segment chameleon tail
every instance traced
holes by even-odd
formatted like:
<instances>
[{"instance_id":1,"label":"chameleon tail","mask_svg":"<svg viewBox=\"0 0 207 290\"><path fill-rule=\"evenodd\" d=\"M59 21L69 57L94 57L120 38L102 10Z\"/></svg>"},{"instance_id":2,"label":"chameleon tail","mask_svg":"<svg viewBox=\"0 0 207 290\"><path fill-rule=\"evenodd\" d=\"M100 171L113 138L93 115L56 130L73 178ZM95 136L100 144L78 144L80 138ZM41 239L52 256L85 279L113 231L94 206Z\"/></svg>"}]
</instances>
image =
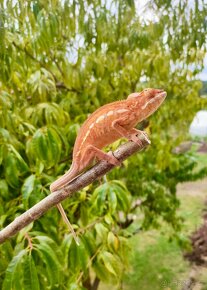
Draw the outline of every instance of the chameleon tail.
<instances>
[{"instance_id":1,"label":"chameleon tail","mask_svg":"<svg viewBox=\"0 0 207 290\"><path fill-rule=\"evenodd\" d=\"M55 181L50 185L50 191L53 192L59 189L71 181L78 175L79 171L79 169L77 165L73 165L73 163L70 168L65 174Z\"/></svg>"},{"instance_id":2,"label":"chameleon tail","mask_svg":"<svg viewBox=\"0 0 207 290\"><path fill-rule=\"evenodd\" d=\"M65 223L68 227L71 232L72 235L77 245L80 245L78 238L72 226L72 225L69 220L65 212L64 208L63 208L61 203L60 203L56 205L58 206L57 207Z\"/></svg>"},{"instance_id":3,"label":"chameleon tail","mask_svg":"<svg viewBox=\"0 0 207 290\"><path fill-rule=\"evenodd\" d=\"M73 180L74 176L75 178L79 172L77 167L76 167L72 164L71 168L61 177L55 181L50 185L50 191L53 192L56 190L60 189L63 186ZM79 241L77 236L62 206L60 202L58 205L57 203L57 207L65 223L68 227L71 232L74 239L77 245L79 245Z\"/></svg>"}]
</instances>

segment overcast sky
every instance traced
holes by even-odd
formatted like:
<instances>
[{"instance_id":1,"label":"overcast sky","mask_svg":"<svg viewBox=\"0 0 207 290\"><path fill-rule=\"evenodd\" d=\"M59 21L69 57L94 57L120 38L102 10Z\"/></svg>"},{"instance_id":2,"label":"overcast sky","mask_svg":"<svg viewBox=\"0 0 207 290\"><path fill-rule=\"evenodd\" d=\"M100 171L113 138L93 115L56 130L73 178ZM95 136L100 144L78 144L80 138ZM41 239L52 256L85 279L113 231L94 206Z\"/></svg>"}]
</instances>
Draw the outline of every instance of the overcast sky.
<instances>
[{"instance_id":1,"label":"overcast sky","mask_svg":"<svg viewBox=\"0 0 207 290\"><path fill-rule=\"evenodd\" d=\"M206 81L207 81L207 54L204 60L204 70L198 75L201 80Z\"/></svg>"},{"instance_id":2,"label":"overcast sky","mask_svg":"<svg viewBox=\"0 0 207 290\"><path fill-rule=\"evenodd\" d=\"M144 11L144 8L148 1L150 0L135 0L135 3L137 11L140 16L144 14L145 19L148 18L150 20L154 19L155 21L156 16L148 9ZM204 67L203 71L199 74L198 73L198 78L202 80L203 81L207 81L207 53L204 60ZM194 0L189 0L189 5L193 7L194 5ZM201 2L202 1L199 1L200 5L202 5ZM177 1L178 0L174 0L176 4Z\"/></svg>"}]
</instances>

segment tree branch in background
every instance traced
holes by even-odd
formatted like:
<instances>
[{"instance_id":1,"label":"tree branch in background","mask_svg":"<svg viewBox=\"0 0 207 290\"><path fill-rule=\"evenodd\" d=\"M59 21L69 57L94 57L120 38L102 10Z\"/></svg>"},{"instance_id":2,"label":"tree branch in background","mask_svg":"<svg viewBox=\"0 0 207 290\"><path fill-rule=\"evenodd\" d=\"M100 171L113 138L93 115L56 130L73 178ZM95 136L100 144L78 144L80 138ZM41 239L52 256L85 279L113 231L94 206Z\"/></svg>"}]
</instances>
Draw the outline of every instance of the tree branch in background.
<instances>
[{"instance_id":1,"label":"tree branch in background","mask_svg":"<svg viewBox=\"0 0 207 290\"><path fill-rule=\"evenodd\" d=\"M82 189L96 180L103 176L108 172L115 167L115 166L105 161L101 161L94 166L86 172L78 176L74 179L66 186L60 190L54 192L49 195L24 213L18 217L6 227L0 231L0 243L2 243L12 236L19 232L23 228L29 224L43 215L48 210L76 192ZM119 161L123 161L134 153L143 149L150 144L150 142L143 133L139 138L142 142L141 146L133 142L128 142L120 146L113 154Z\"/></svg>"},{"instance_id":2,"label":"tree branch in background","mask_svg":"<svg viewBox=\"0 0 207 290\"><path fill-rule=\"evenodd\" d=\"M24 47L22 47L17 44L13 41L12 43L15 47L17 49L23 52L31 59L35 62L39 64L39 66L44 68L49 72L50 72L53 77L55 82L56 88L65 89L68 91L75 92L80 92L77 89L73 88L69 88L62 82L58 81L57 77L56 76L47 65L43 62L39 60L29 52L26 48L26 46ZM61 74L64 77L62 70L58 63L56 62L54 58L51 60L53 60Z\"/></svg>"}]
</instances>

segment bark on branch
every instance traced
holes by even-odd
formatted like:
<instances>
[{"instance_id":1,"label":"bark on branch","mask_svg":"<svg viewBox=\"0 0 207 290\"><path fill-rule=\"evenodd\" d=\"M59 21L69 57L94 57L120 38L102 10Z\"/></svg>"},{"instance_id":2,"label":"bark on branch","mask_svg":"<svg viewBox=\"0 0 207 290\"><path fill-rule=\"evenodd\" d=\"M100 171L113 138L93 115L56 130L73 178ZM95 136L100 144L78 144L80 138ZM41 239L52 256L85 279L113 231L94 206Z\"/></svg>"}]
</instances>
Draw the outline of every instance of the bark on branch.
<instances>
[{"instance_id":1,"label":"bark on branch","mask_svg":"<svg viewBox=\"0 0 207 290\"><path fill-rule=\"evenodd\" d=\"M94 181L103 176L112 169L114 168L114 166L105 161L101 161L94 166L86 172L78 176L71 182L66 186L60 190L56 191L52 193L21 215L16 218L16 219L3 229L0 232L0 243L2 243L17 233L23 228L44 214L48 210L76 192L82 189ZM132 142L128 142L120 146L113 154L119 161L123 161L136 152L140 151L150 144L150 142L143 133L143 135L138 136L142 142L141 146Z\"/></svg>"}]
</instances>

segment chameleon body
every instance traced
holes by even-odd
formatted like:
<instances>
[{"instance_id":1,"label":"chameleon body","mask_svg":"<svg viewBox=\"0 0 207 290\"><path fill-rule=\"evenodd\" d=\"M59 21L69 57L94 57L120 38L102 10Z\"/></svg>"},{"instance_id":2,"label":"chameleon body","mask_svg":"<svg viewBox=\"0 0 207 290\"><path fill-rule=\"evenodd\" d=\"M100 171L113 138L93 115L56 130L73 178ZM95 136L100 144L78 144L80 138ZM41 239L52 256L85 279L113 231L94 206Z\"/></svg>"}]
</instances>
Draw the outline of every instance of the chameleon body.
<instances>
[{"instance_id":1,"label":"chameleon body","mask_svg":"<svg viewBox=\"0 0 207 290\"><path fill-rule=\"evenodd\" d=\"M134 93L128 96L127 100L118 101L104 105L91 114L81 127L75 142L73 153L73 160L70 169L61 177L52 183L49 190L52 192L59 189L64 186L83 171L87 167L90 165L95 158L99 160L105 160L115 165L120 165L120 162L111 154L104 153L101 149L106 146L123 137L140 144L139 134L143 134L143 132L134 128L137 124L155 112L163 102L166 96L166 92L159 89L148 88L139 93ZM58 207L60 211L64 211L59 203Z\"/></svg>"},{"instance_id":2,"label":"chameleon body","mask_svg":"<svg viewBox=\"0 0 207 290\"><path fill-rule=\"evenodd\" d=\"M128 96L127 100L118 101L104 105L91 114L87 120L83 124L76 139L73 151L73 160L70 169L61 177L52 183L50 187L51 192L61 188L75 177L87 167L90 165L95 158L102 160L106 160L112 164L119 165L119 161L112 155L107 154L100 150L104 147L123 137L140 144L140 139L136 136L143 132L134 128L137 124L155 112L164 100L166 96L166 92L158 89L146 89L139 93L134 93Z\"/></svg>"}]
</instances>

